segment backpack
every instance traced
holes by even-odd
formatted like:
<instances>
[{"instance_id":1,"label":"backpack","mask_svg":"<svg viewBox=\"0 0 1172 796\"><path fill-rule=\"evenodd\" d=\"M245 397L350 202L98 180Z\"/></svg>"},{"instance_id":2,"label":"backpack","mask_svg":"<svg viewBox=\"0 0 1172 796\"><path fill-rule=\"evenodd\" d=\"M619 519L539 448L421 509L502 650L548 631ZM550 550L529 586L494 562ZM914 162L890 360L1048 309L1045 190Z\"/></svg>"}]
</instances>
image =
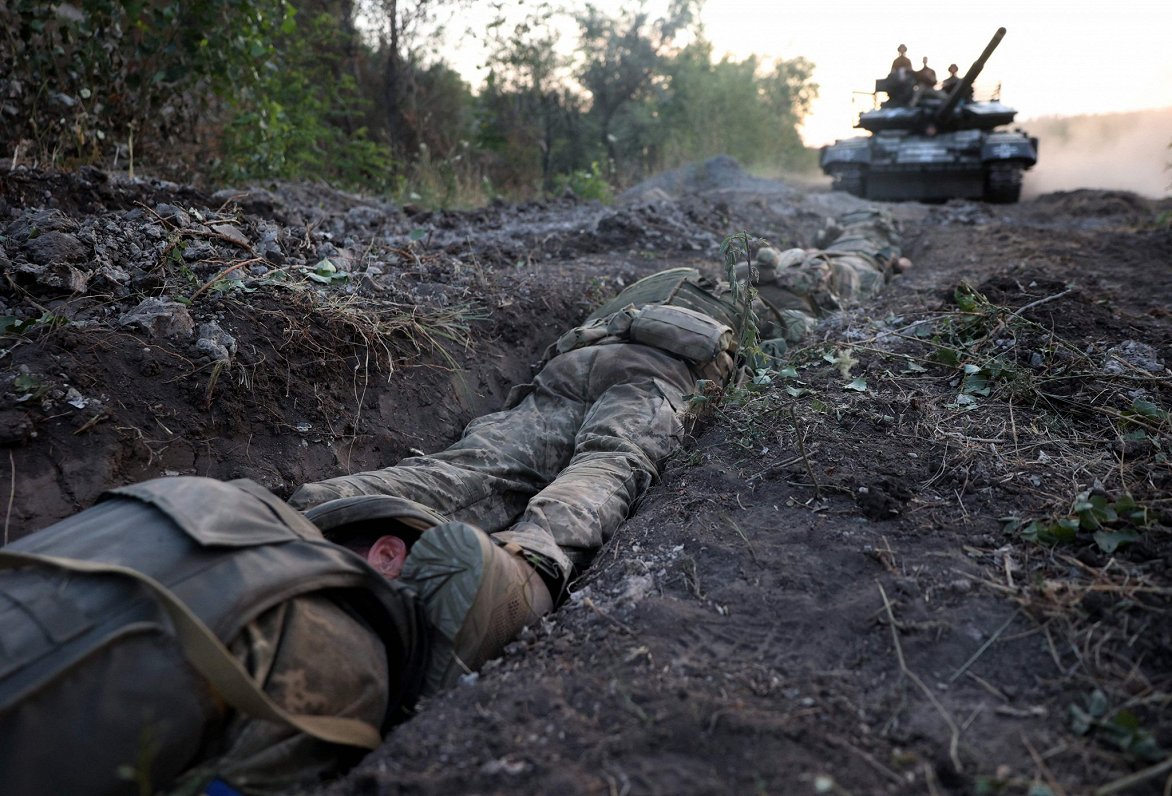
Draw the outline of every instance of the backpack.
<instances>
[{"instance_id":1,"label":"backpack","mask_svg":"<svg viewBox=\"0 0 1172 796\"><path fill-rule=\"evenodd\" d=\"M282 721L327 742L368 749L378 746L383 732L407 714L420 690L427 648L422 609L409 589L383 578L358 556L325 540L312 522L251 481L222 482L195 476L159 479L110 491L96 506L0 549L0 778L6 794L139 793L140 783L126 778L131 771L155 786L168 783L192 765L232 708L260 718ZM245 625L270 608L295 597L323 592L379 635L386 647L391 701L382 727L331 716L291 716L270 700L225 647Z\"/></svg>"}]
</instances>

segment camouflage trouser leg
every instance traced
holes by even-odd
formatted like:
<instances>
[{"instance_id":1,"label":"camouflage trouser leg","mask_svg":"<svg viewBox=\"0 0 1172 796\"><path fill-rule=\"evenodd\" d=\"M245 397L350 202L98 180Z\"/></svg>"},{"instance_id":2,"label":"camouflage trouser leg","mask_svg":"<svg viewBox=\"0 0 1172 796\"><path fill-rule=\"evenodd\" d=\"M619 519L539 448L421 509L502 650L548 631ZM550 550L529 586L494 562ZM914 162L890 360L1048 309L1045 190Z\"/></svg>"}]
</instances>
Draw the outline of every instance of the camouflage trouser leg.
<instances>
[{"instance_id":1,"label":"camouflage trouser leg","mask_svg":"<svg viewBox=\"0 0 1172 796\"><path fill-rule=\"evenodd\" d=\"M531 499L518 523L496 537L540 553L555 545L576 565L585 565L601 545L607 541L658 474L658 463L677 448L683 436L679 415L685 394L694 388L695 381L686 364L656 349L638 345L606 345L581 350L590 354L590 372L582 387L589 409L574 437L572 458L556 479Z\"/></svg>"},{"instance_id":2,"label":"camouflage trouser leg","mask_svg":"<svg viewBox=\"0 0 1172 796\"><path fill-rule=\"evenodd\" d=\"M305 485L290 500L295 506L304 507L337 497L362 494L390 494L418 501L451 518L475 524L500 538L551 559L567 575L573 563L584 563L611 534L658 473L657 462L678 446L682 430L676 414L695 382L685 364L674 357L651 347L626 344L588 347L557 356L535 377L532 391L515 407L474 420L457 443L439 453L407 459L392 467Z\"/></svg>"},{"instance_id":3,"label":"camouflage trouser leg","mask_svg":"<svg viewBox=\"0 0 1172 796\"><path fill-rule=\"evenodd\" d=\"M507 527L524 509L528 500L554 478L572 455L573 437L587 411L582 402L557 390L539 386L516 407L479 418L469 424L460 440L441 452L404 459L393 466L303 485L289 500L296 507L303 508L340 497L374 494L385 494L414 500L453 520L469 522L491 532ZM537 378L560 373L565 367L550 367Z\"/></svg>"}]
</instances>

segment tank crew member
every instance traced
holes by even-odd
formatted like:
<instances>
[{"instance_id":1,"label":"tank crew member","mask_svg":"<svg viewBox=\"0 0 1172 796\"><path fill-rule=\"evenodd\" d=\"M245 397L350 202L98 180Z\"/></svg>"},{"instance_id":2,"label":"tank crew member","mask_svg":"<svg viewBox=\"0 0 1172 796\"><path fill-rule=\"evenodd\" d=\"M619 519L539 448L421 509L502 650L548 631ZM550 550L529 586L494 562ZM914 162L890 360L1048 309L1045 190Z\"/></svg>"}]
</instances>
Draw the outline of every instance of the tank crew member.
<instances>
[{"instance_id":1,"label":"tank crew member","mask_svg":"<svg viewBox=\"0 0 1172 796\"><path fill-rule=\"evenodd\" d=\"M915 72L916 79L921 88L934 90L937 82L937 76L934 70L928 64L928 57L922 58L922 68Z\"/></svg>"},{"instance_id":2,"label":"tank crew member","mask_svg":"<svg viewBox=\"0 0 1172 796\"><path fill-rule=\"evenodd\" d=\"M893 61L891 66L890 73L894 75L898 73L900 69L912 71L912 61L906 56L907 48L904 44L900 44L897 49L899 54Z\"/></svg>"},{"instance_id":3,"label":"tank crew member","mask_svg":"<svg viewBox=\"0 0 1172 796\"><path fill-rule=\"evenodd\" d=\"M953 89L963 81L958 75L958 66L955 64L950 64L948 68L949 76L941 83L941 90L946 94L951 94ZM973 97L973 88L970 86L960 100L971 102Z\"/></svg>"},{"instance_id":4,"label":"tank crew member","mask_svg":"<svg viewBox=\"0 0 1172 796\"><path fill-rule=\"evenodd\" d=\"M884 107L890 106L901 107L911 104L917 85L915 74L912 69L912 64L906 54L907 47L901 43L898 48L900 55L893 61L891 69L886 79L877 82L877 90L886 92L889 99L884 103Z\"/></svg>"}]
</instances>

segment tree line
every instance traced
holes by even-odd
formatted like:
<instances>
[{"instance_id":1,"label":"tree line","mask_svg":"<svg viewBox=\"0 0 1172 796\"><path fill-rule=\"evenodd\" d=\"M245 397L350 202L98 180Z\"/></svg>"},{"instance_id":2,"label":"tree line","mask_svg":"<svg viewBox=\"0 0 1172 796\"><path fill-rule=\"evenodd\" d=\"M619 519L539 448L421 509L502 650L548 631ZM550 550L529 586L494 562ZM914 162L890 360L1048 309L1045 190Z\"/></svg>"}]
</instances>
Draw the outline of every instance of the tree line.
<instances>
[{"instance_id":1,"label":"tree line","mask_svg":"<svg viewBox=\"0 0 1172 796\"><path fill-rule=\"evenodd\" d=\"M493 20L478 35L488 74L481 86L471 87L437 49L446 19L458 18L470 0L84 0L71 3L5 0L0 15L0 158L45 167L136 168L176 179L223 182L276 178L312 179L439 204L470 204L498 195L521 197L567 190L597 198L653 172L723 152L749 165L804 169L812 162L796 131L816 93L812 64L801 58L768 62L752 54L717 60L698 20L699 0L672 0L660 15L640 5L610 15L589 4L568 10L540 3L508 19L500 2ZM561 45L566 30L576 31L572 51Z\"/></svg>"}]
</instances>

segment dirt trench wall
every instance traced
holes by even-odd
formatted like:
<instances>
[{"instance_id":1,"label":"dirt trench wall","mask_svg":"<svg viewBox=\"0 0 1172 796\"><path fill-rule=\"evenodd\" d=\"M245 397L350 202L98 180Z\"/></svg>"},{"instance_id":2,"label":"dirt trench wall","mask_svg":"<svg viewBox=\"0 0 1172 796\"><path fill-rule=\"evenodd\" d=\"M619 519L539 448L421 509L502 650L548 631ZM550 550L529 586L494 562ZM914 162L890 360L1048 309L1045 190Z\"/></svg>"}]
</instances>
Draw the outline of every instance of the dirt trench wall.
<instances>
[{"instance_id":1,"label":"dirt trench wall","mask_svg":"<svg viewBox=\"0 0 1172 796\"><path fill-rule=\"evenodd\" d=\"M528 264L511 258L527 238L503 248L499 237L480 249L470 243L482 227L500 227L485 212L408 217L394 207L310 186L212 197L157 181L112 182L90 173L63 175L24 173L0 175L0 401L0 489L6 492L3 540L12 540L92 504L107 487L176 473L253 479L283 496L305 481L390 465L414 450L432 451L452 442L471 418L500 408L511 385L526 382L548 343L585 314L600 277L596 269L546 265L539 253ZM430 247L418 237L429 228L437 233ZM575 238L563 230L560 245Z\"/></svg>"}]
</instances>

